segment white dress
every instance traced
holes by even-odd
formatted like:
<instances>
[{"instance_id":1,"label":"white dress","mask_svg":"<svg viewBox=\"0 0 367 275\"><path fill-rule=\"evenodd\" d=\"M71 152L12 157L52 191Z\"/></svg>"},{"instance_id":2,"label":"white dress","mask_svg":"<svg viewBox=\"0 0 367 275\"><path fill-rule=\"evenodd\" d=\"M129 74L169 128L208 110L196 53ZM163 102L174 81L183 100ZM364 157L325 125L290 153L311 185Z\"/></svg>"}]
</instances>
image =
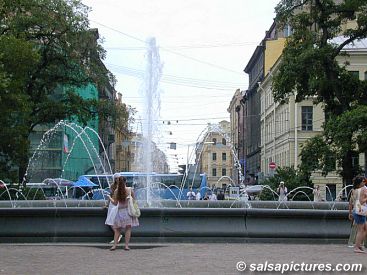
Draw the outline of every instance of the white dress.
<instances>
[{"instance_id":1,"label":"white dress","mask_svg":"<svg viewBox=\"0 0 367 275\"><path fill-rule=\"evenodd\" d=\"M115 205L110 202L106 220L104 224L109 225L115 228L124 228L129 225L133 227L139 226L139 221L137 217L131 217L128 213L128 201L127 199L123 202L119 202L118 205Z\"/></svg>"}]
</instances>

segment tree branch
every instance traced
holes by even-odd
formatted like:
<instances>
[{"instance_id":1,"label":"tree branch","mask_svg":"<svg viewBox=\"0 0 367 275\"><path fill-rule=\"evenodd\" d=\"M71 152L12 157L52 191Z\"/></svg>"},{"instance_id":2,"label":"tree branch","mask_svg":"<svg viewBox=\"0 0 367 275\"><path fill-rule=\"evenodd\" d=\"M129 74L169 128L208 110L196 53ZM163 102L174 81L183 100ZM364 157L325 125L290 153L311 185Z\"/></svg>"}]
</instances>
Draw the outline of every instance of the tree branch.
<instances>
[{"instance_id":1,"label":"tree branch","mask_svg":"<svg viewBox=\"0 0 367 275\"><path fill-rule=\"evenodd\" d=\"M352 36L347 39L336 48L333 55L332 56L334 59L338 54L339 56L340 51L347 45L357 39L361 37L358 35L354 35L356 36Z\"/></svg>"}]
</instances>

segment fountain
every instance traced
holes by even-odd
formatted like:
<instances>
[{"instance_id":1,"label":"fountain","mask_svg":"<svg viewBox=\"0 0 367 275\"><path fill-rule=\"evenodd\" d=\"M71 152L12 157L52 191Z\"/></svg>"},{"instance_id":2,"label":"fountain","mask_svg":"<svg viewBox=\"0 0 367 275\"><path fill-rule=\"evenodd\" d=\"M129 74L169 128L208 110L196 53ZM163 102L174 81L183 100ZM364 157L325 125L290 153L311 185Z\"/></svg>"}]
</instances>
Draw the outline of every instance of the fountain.
<instances>
[{"instance_id":1,"label":"fountain","mask_svg":"<svg viewBox=\"0 0 367 275\"><path fill-rule=\"evenodd\" d=\"M147 207L142 208L141 226L133 230L133 240L154 241L184 240L193 241L215 240L244 242L254 240L298 240L309 242L311 238L319 242L340 241L347 238L350 224L347 220L347 204L340 202L307 202L289 201L285 202L271 201L252 201L239 199L219 201L182 201L182 191L175 201L161 201L157 205L152 190L152 186L164 184L152 182L148 174L152 172L153 154L152 143L158 131L154 122L158 119L160 105L159 88L162 67L155 39L148 39L147 71L142 91L146 110L143 122L143 158L142 166L147 174L147 186L143 187L146 191L146 203L139 203ZM36 241L47 242L70 241L109 241L112 235L111 230L103 224L106 216L105 200L92 201L69 199L61 183L54 181L60 194L60 200L32 200L44 192L38 188L32 193L23 194L21 189L10 188L4 183L0 183L0 212L0 242L32 242ZM37 160L42 160L41 153L45 145L59 128L66 128L73 132L75 136L58 176L62 179L76 142L80 142L86 153L91 164L91 170L96 174L112 174L111 167L106 153L103 161L89 133L93 134L93 139L100 141L98 134L90 127L83 128L73 123L61 121L46 133L31 158L24 180L31 180L37 167ZM213 129L221 133L228 142L234 157L234 162L242 179L241 166L229 137L216 125L210 125L199 137L194 152L200 151L198 146L206 141L209 131ZM288 192L294 197L305 192L301 187ZM276 199L277 193L268 186L259 186L263 189L270 189ZM189 178L186 173L180 190ZM199 173L197 166L192 171ZM251 188L244 191L249 194ZM204 187L210 191L210 187Z\"/></svg>"}]
</instances>

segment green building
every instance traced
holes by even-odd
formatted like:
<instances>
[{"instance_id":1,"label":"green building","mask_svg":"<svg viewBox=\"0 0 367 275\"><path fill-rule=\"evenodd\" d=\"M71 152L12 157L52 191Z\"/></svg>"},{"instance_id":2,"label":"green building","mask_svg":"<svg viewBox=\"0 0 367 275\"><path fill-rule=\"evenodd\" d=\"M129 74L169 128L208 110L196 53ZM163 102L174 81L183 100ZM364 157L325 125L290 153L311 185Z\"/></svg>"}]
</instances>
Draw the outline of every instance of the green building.
<instances>
[{"instance_id":1,"label":"green building","mask_svg":"<svg viewBox=\"0 0 367 275\"><path fill-rule=\"evenodd\" d=\"M103 173L102 165L99 155L100 149L98 135L98 117L88 123L86 128L74 121L62 121L55 125L47 125L37 126L30 137L31 150L31 156L27 173L27 182L41 182L47 178L63 178L74 181L81 175L91 173ZM78 89L78 94L85 99L98 99L98 92L94 85L91 84L83 88ZM62 93L64 89L60 88L55 94Z\"/></svg>"}]
</instances>

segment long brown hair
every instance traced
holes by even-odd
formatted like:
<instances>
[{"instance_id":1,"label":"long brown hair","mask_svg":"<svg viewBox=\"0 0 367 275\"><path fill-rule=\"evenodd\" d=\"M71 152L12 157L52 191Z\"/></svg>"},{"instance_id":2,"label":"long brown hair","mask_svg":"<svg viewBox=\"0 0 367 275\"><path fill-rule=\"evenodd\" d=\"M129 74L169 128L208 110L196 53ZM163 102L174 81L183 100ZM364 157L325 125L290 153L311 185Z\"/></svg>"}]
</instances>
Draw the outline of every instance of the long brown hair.
<instances>
[{"instance_id":1,"label":"long brown hair","mask_svg":"<svg viewBox=\"0 0 367 275\"><path fill-rule=\"evenodd\" d=\"M125 201L127 197L126 182L126 178L122 176L118 176L120 177L116 177L114 181L116 188L113 195L115 200L121 202Z\"/></svg>"}]
</instances>

